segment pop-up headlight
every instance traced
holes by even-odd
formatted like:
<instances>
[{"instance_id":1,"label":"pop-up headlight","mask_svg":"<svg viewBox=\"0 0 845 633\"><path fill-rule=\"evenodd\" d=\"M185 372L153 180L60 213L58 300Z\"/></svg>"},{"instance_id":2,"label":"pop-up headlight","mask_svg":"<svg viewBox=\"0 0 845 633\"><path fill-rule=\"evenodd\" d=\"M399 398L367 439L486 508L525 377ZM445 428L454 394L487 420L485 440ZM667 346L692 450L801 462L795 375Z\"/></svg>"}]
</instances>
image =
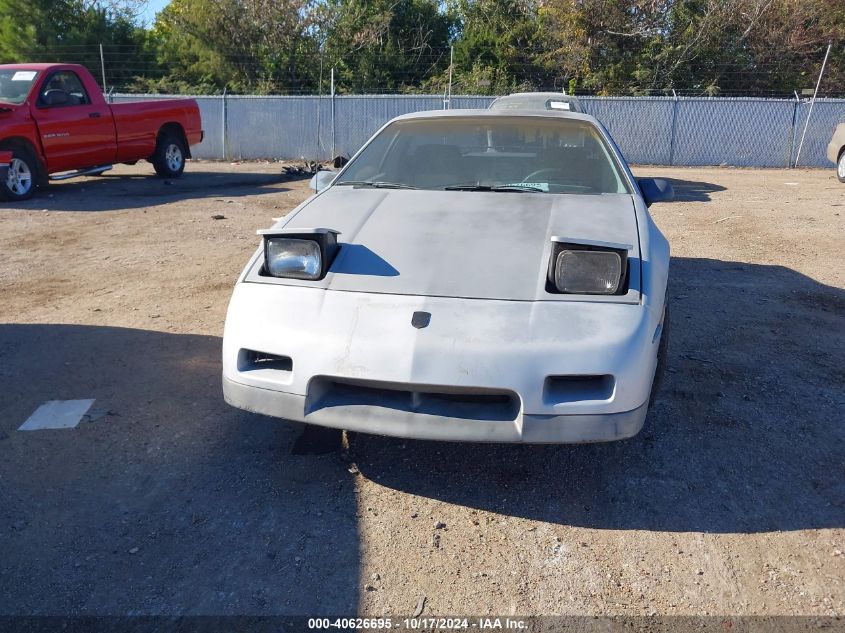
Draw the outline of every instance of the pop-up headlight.
<instances>
[{"instance_id":1,"label":"pop-up headlight","mask_svg":"<svg viewBox=\"0 0 845 633\"><path fill-rule=\"evenodd\" d=\"M570 238L552 237L553 244L548 278L550 291L567 294L612 295L624 292L626 283L627 263L627 253L632 247L628 245L588 241L575 241Z\"/></svg>"},{"instance_id":2,"label":"pop-up headlight","mask_svg":"<svg viewBox=\"0 0 845 633\"><path fill-rule=\"evenodd\" d=\"M275 277L308 280L319 280L325 276L337 252L337 230L322 229L271 229L258 232L264 239L264 264L261 274Z\"/></svg>"}]
</instances>

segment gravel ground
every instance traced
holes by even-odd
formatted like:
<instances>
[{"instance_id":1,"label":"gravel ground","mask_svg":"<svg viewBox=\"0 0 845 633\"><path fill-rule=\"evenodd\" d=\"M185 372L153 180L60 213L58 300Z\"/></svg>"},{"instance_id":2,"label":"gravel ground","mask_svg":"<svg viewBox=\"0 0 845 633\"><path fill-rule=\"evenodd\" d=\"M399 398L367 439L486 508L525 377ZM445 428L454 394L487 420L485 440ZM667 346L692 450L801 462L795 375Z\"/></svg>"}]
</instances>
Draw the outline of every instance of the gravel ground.
<instances>
[{"instance_id":1,"label":"gravel ground","mask_svg":"<svg viewBox=\"0 0 845 633\"><path fill-rule=\"evenodd\" d=\"M151 178L150 166L119 167L106 176L54 185L27 203L0 208L0 614L412 614L424 595L424 614L782 614L845 615L845 272L845 190L832 171L638 168L637 173L672 178L679 200L653 207L653 216L672 244L669 372L644 430L633 440L605 445L542 447L444 444L353 435L346 450L310 455L298 425L240 412L223 404L220 386L220 340L231 285L259 241L254 233L307 197L307 180L283 180L278 163L228 164L193 162L183 178L171 183ZM46 400L96 398L91 419L72 430L18 432L23 421Z\"/></svg>"}]
</instances>

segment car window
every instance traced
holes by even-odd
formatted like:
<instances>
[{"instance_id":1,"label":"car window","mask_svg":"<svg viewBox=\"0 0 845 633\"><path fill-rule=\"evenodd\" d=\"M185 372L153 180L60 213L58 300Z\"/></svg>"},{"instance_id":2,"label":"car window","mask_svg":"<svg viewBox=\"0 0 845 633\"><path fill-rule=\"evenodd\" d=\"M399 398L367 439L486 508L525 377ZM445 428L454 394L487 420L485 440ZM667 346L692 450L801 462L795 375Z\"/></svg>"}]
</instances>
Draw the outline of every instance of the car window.
<instances>
[{"instance_id":1,"label":"car window","mask_svg":"<svg viewBox=\"0 0 845 633\"><path fill-rule=\"evenodd\" d=\"M16 104L21 104L25 101L28 94L33 83L37 78L38 72L25 70L0 70L0 102Z\"/></svg>"},{"instance_id":2,"label":"car window","mask_svg":"<svg viewBox=\"0 0 845 633\"><path fill-rule=\"evenodd\" d=\"M595 124L588 121L562 118L520 117L451 117L397 121L386 127L347 167L335 184L378 182L424 189L477 188L518 188L547 193L631 193L613 154Z\"/></svg>"},{"instance_id":3,"label":"car window","mask_svg":"<svg viewBox=\"0 0 845 633\"><path fill-rule=\"evenodd\" d=\"M89 104L90 100L84 86L76 73L72 71L59 71L50 76L41 89L39 97L39 106L71 106Z\"/></svg>"}]
</instances>

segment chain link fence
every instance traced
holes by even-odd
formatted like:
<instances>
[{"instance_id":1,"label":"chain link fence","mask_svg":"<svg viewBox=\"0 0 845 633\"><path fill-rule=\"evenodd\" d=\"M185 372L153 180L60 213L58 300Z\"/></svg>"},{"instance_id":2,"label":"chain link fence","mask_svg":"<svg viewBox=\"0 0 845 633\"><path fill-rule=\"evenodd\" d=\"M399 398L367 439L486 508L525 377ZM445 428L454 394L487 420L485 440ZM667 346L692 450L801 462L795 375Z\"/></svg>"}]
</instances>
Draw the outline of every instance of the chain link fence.
<instances>
[{"instance_id":1,"label":"chain link fence","mask_svg":"<svg viewBox=\"0 0 845 633\"><path fill-rule=\"evenodd\" d=\"M750 167L793 167L810 106L808 101L747 98L632 97L580 97L586 111L604 123L630 163L687 166L724 165ZM379 127L395 116L415 111L444 109L444 97L429 95L358 95L354 96L195 96L202 114L205 140L193 150L194 157L210 159L320 159L353 154ZM825 153L835 125L845 121L845 100L825 99L816 101L800 157L800 166L830 167ZM452 96L450 108L486 108L494 97ZM166 98L160 95L111 95L114 103Z\"/></svg>"}]
</instances>

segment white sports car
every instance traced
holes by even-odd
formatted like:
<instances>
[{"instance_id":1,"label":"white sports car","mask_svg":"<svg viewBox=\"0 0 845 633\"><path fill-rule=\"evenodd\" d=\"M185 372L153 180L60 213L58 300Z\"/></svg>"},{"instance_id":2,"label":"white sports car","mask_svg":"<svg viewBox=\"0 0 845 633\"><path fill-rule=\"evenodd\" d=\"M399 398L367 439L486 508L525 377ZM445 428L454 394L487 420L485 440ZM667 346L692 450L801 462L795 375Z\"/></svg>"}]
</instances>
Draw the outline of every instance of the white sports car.
<instances>
[{"instance_id":1,"label":"white sports car","mask_svg":"<svg viewBox=\"0 0 845 633\"><path fill-rule=\"evenodd\" d=\"M600 123L588 115L555 111L453 110L410 114L396 118L380 129L340 172L318 172L311 185L318 192L268 230L259 231L263 241L238 280L229 306L223 343L223 386L226 402L249 411L327 427L396 436L459 441L570 443L619 440L635 435L643 426L665 338L669 244L650 218L650 203L672 199L671 185L656 179L635 180L616 145Z\"/></svg>"}]
</instances>

